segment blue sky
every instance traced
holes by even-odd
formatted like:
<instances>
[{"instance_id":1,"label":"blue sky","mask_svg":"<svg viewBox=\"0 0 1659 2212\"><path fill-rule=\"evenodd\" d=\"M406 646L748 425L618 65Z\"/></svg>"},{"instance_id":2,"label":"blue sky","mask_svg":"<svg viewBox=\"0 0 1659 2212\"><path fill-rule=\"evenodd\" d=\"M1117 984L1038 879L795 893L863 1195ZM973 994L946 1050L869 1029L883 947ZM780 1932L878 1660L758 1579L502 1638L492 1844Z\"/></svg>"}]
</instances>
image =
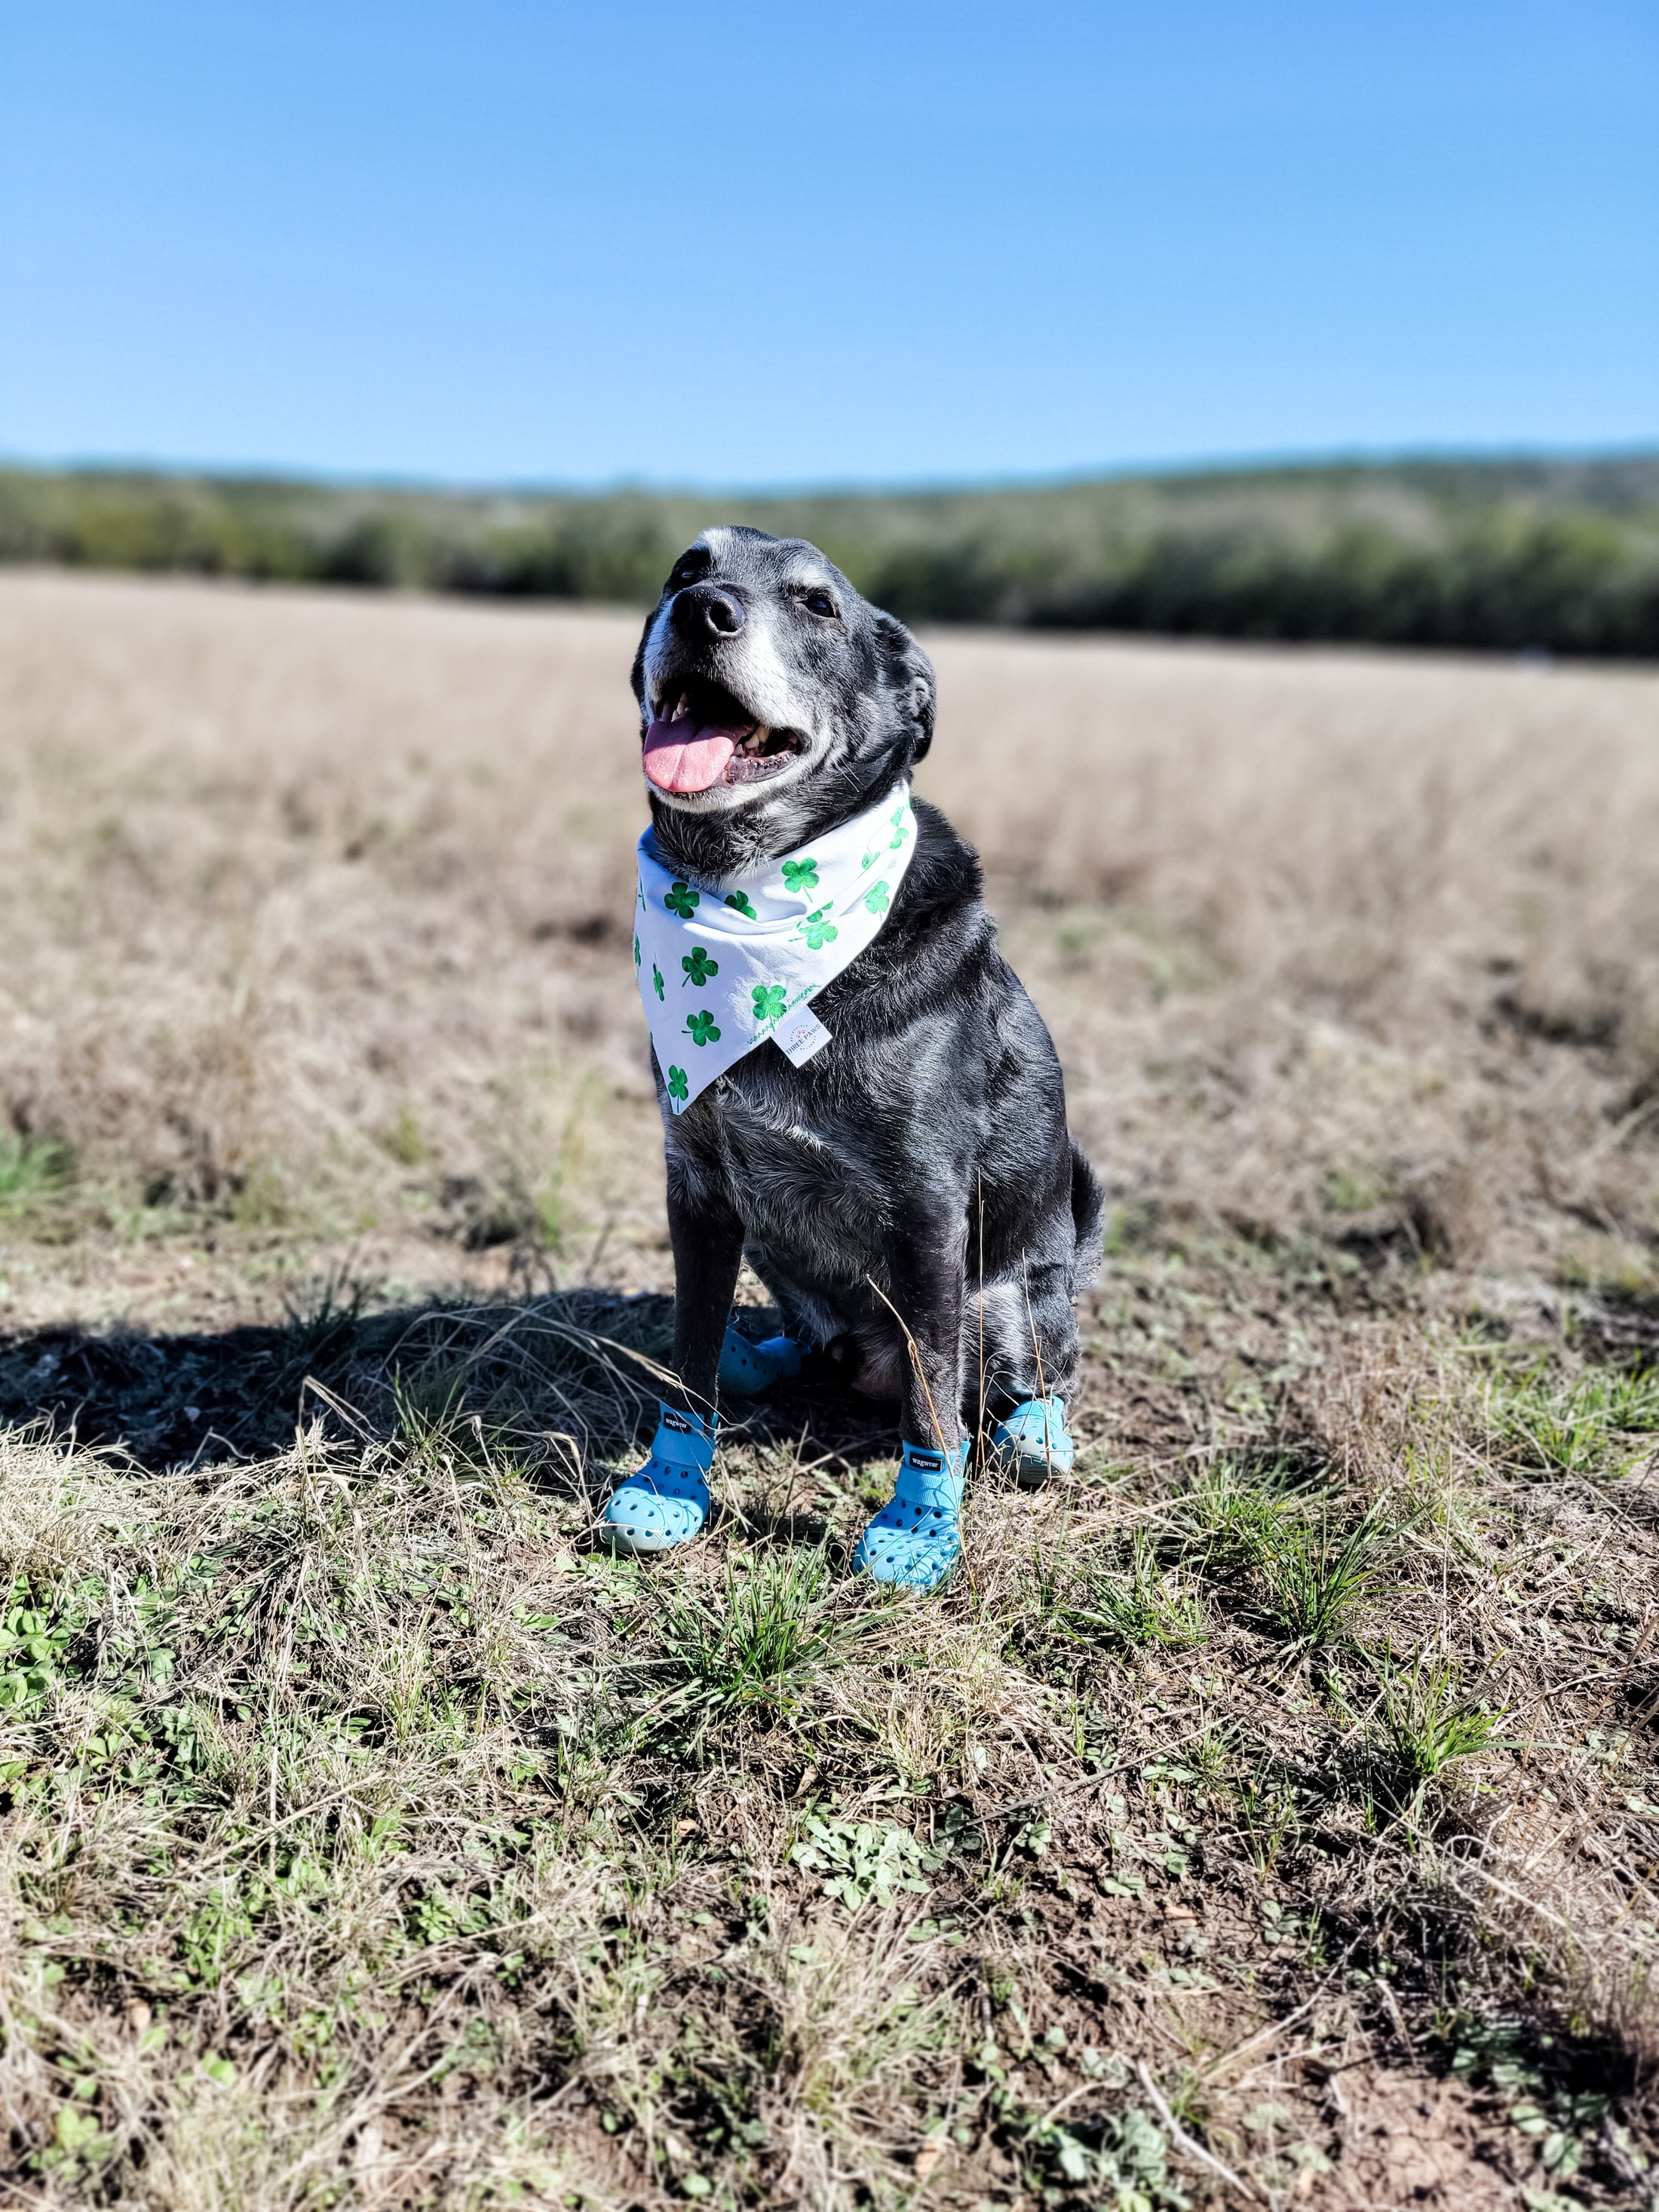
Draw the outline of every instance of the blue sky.
<instances>
[{"instance_id":1,"label":"blue sky","mask_svg":"<svg viewBox=\"0 0 1659 2212\"><path fill-rule=\"evenodd\" d=\"M477 481L778 483L985 478L1219 457L1432 447L1574 447L1659 441L1659 8L1650 0L1212 0L994 6L731 0L698 6L514 0L0 0L0 453L37 459L101 456Z\"/></svg>"}]
</instances>

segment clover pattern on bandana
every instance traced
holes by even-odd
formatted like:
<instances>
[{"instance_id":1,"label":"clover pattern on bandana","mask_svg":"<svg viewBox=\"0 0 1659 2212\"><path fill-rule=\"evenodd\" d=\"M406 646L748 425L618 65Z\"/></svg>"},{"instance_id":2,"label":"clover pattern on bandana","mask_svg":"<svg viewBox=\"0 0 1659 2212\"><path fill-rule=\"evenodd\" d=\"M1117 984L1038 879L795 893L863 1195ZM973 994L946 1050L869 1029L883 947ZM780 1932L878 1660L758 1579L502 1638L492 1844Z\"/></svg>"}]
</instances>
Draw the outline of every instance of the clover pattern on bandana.
<instances>
[{"instance_id":1,"label":"clover pattern on bandana","mask_svg":"<svg viewBox=\"0 0 1659 2212\"><path fill-rule=\"evenodd\" d=\"M784 1024L885 926L919 841L919 826L901 783L843 831L737 885L703 885L664 865L649 830L641 836L635 930L636 976L650 1030L665 1110L678 1117L733 1062L782 1033ZM668 1010L666 981L679 972L677 1010Z\"/></svg>"}]
</instances>

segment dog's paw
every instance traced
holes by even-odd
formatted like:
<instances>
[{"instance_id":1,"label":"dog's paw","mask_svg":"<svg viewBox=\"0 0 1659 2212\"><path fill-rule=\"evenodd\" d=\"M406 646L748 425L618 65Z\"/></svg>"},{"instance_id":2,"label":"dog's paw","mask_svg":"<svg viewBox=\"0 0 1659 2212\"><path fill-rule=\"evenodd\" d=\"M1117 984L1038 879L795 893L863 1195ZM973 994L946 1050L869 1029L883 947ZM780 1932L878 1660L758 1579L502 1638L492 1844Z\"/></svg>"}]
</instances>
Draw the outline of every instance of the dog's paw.
<instances>
[{"instance_id":1,"label":"dog's paw","mask_svg":"<svg viewBox=\"0 0 1659 2212\"><path fill-rule=\"evenodd\" d=\"M697 1536L707 1523L712 1502L707 1478L714 1459L714 1423L663 1404L650 1455L643 1466L618 1486L601 1516L603 1531L616 1547L638 1553L669 1550Z\"/></svg>"},{"instance_id":2,"label":"dog's paw","mask_svg":"<svg viewBox=\"0 0 1659 2212\"><path fill-rule=\"evenodd\" d=\"M663 1471L650 1462L621 1485L607 1504L604 1516L605 1534L618 1549L643 1553L668 1550L688 1541L701 1533L708 1517L710 1498L706 1482L677 1480L666 1486L662 1480Z\"/></svg>"},{"instance_id":3,"label":"dog's paw","mask_svg":"<svg viewBox=\"0 0 1659 2212\"><path fill-rule=\"evenodd\" d=\"M750 1341L729 1325L726 1329L718 1370L719 1389L723 1395L740 1398L758 1395L780 1381L792 1378L800 1372L803 1359L800 1346L787 1335L780 1335L758 1342Z\"/></svg>"},{"instance_id":4,"label":"dog's paw","mask_svg":"<svg viewBox=\"0 0 1659 2212\"><path fill-rule=\"evenodd\" d=\"M1022 1488L1039 1488L1053 1475L1069 1474L1075 1460L1075 1444L1065 1420L1065 1401L1055 1395L1022 1401L993 1427L987 1442L986 1460L988 1468L1013 1475Z\"/></svg>"},{"instance_id":5,"label":"dog's paw","mask_svg":"<svg viewBox=\"0 0 1659 2212\"><path fill-rule=\"evenodd\" d=\"M868 1573L872 1580L924 1593L936 1588L946 1577L961 1553L958 1516L941 1514L938 1525L924 1529L908 1519L904 1526L884 1526L879 1515L868 1525L854 1555L854 1571Z\"/></svg>"},{"instance_id":6,"label":"dog's paw","mask_svg":"<svg viewBox=\"0 0 1659 2212\"><path fill-rule=\"evenodd\" d=\"M968 1445L963 1442L947 1453L905 1443L892 1499L869 1522L854 1556L854 1571L867 1572L873 1580L925 1593L937 1587L946 1577L961 1553L960 1514L964 1486Z\"/></svg>"}]
</instances>

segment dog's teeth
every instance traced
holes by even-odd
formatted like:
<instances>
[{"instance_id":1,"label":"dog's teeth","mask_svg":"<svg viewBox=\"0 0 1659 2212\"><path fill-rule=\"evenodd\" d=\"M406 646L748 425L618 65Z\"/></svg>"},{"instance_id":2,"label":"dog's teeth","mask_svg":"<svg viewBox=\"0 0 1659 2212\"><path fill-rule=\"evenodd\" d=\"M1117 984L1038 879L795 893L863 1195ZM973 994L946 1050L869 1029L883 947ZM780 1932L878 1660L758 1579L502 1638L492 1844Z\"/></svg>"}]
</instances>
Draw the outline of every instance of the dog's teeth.
<instances>
[{"instance_id":1,"label":"dog's teeth","mask_svg":"<svg viewBox=\"0 0 1659 2212\"><path fill-rule=\"evenodd\" d=\"M671 722L684 718L689 713L689 702L686 695L681 694L670 718Z\"/></svg>"}]
</instances>

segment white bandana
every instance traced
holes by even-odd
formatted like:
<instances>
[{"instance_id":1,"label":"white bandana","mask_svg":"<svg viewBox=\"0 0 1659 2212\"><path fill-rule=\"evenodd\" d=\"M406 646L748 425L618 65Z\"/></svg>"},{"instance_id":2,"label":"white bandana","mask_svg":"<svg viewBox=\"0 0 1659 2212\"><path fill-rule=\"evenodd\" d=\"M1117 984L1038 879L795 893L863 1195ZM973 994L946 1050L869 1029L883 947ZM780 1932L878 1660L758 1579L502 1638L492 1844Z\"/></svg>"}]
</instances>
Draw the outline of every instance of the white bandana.
<instances>
[{"instance_id":1,"label":"white bandana","mask_svg":"<svg viewBox=\"0 0 1659 2212\"><path fill-rule=\"evenodd\" d=\"M667 870L658 858L649 830L638 841L639 878L634 951L641 1000L672 1109L678 1115L721 1073L761 1043L774 1038L798 1066L830 1039L807 1003L876 937L915 849L915 829L907 782L901 781L879 802L838 828L722 891L708 890Z\"/></svg>"}]
</instances>

